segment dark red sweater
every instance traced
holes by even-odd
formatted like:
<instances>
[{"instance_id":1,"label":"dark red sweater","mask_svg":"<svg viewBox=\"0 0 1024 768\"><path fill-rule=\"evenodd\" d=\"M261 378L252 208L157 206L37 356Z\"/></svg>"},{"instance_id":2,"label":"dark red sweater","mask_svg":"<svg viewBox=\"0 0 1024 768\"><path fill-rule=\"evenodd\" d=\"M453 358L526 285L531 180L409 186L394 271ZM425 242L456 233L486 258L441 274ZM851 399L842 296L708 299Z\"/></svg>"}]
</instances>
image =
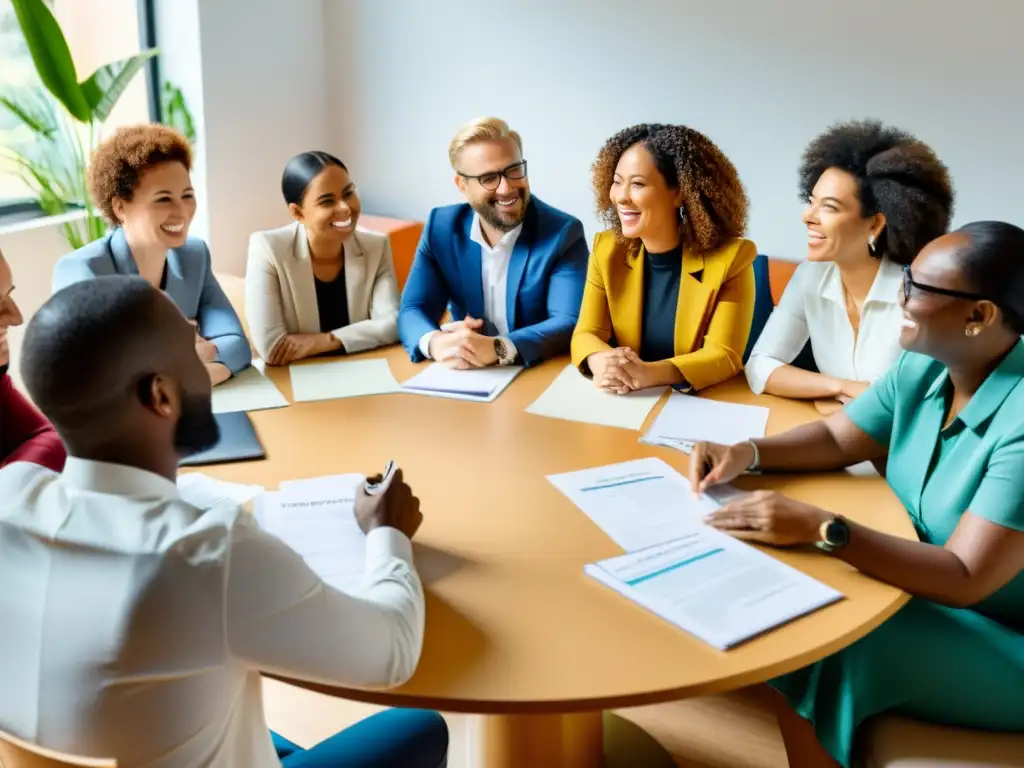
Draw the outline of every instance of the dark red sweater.
<instances>
[{"instance_id":1,"label":"dark red sweater","mask_svg":"<svg viewBox=\"0 0 1024 768\"><path fill-rule=\"evenodd\" d=\"M65 449L56 431L41 413L22 395L15 389L9 375L0 376L0 468L16 461L27 461L47 467L57 472L62 471L66 457Z\"/></svg>"}]
</instances>

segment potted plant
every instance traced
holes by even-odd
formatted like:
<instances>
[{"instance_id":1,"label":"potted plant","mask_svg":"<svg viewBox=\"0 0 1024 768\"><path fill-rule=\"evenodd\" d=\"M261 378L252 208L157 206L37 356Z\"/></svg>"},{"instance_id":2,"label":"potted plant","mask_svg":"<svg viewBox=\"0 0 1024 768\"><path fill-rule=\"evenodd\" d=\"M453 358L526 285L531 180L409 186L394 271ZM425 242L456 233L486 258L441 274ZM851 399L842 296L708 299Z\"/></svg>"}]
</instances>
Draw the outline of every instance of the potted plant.
<instances>
[{"instance_id":1,"label":"potted plant","mask_svg":"<svg viewBox=\"0 0 1024 768\"><path fill-rule=\"evenodd\" d=\"M88 160L99 138L103 124L131 81L159 49L150 48L128 58L102 66L80 82L67 42L57 21L44 0L10 0L43 88L17 93L0 94L0 105L30 131L35 141L29 148L22 150L5 150L4 155L24 184L33 191L40 207L47 215L56 215L78 209L85 209L85 222L68 222L63 225L64 235L74 249L103 235L106 224L94 208L87 189L86 174Z\"/></svg>"}]
</instances>

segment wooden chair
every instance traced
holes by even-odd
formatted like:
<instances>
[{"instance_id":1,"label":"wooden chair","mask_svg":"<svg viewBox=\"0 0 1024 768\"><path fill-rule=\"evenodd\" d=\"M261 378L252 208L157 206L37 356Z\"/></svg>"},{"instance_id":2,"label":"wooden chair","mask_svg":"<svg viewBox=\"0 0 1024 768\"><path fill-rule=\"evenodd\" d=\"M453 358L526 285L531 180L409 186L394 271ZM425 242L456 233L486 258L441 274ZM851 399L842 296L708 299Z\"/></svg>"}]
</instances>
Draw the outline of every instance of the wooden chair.
<instances>
[{"instance_id":1,"label":"wooden chair","mask_svg":"<svg viewBox=\"0 0 1024 768\"><path fill-rule=\"evenodd\" d=\"M18 738L0 731L0 768L117 768L116 760L79 757L63 754L30 744Z\"/></svg>"},{"instance_id":2,"label":"wooden chair","mask_svg":"<svg viewBox=\"0 0 1024 768\"><path fill-rule=\"evenodd\" d=\"M882 715L867 723L858 737L862 768L980 768L1024 768L1024 734L984 732L934 725L891 715Z\"/></svg>"}]
</instances>

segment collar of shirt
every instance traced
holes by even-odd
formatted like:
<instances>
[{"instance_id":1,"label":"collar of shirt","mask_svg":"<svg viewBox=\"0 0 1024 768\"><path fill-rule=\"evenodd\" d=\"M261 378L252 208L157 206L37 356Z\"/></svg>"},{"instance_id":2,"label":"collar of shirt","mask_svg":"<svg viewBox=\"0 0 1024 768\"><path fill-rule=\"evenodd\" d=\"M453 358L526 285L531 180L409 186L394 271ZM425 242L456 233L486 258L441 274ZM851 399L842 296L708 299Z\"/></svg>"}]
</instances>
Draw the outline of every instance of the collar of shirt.
<instances>
[{"instance_id":1,"label":"collar of shirt","mask_svg":"<svg viewBox=\"0 0 1024 768\"><path fill-rule=\"evenodd\" d=\"M956 418L972 430L977 431L1002 405L1011 392L1024 381L1024 340L1019 340L999 364L985 380ZM948 369L943 368L925 394L926 400L941 396L949 379Z\"/></svg>"},{"instance_id":2,"label":"collar of shirt","mask_svg":"<svg viewBox=\"0 0 1024 768\"><path fill-rule=\"evenodd\" d=\"M488 255L499 253L511 253L521 233L523 227L522 223L515 228L507 232L492 246L488 245L483 236L480 217L475 211L474 213L470 233L470 239L480 245L482 252Z\"/></svg>"},{"instance_id":3,"label":"collar of shirt","mask_svg":"<svg viewBox=\"0 0 1024 768\"><path fill-rule=\"evenodd\" d=\"M63 483L78 490L113 495L161 500L179 500L180 496L176 484L152 472L125 465L94 461L72 457L68 457L61 478Z\"/></svg>"},{"instance_id":4,"label":"collar of shirt","mask_svg":"<svg viewBox=\"0 0 1024 768\"><path fill-rule=\"evenodd\" d=\"M878 271L864 302L865 306L871 303L899 304L899 292L902 285L903 275L903 267L883 256ZM845 293L838 265L831 263L824 274L818 291L822 297L845 306Z\"/></svg>"}]
</instances>

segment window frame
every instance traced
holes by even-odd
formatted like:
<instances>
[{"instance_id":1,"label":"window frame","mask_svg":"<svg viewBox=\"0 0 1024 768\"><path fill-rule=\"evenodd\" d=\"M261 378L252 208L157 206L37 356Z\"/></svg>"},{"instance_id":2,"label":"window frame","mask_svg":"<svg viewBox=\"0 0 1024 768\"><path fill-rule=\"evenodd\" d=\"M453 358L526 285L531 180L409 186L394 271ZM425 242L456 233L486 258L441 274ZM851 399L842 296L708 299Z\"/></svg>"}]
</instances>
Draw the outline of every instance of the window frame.
<instances>
[{"instance_id":1,"label":"window frame","mask_svg":"<svg viewBox=\"0 0 1024 768\"><path fill-rule=\"evenodd\" d=\"M5 202L0 202L0 230L5 227L45 218L45 214L36 201L30 198L12 198ZM150 122L161 122L162 116L160 87L159 56L154 56L146 62L144 71L147 83ZM139 28L140 49L156 47L156 25L155 0L137 0Z\"/></svg>"}]
</instances>

